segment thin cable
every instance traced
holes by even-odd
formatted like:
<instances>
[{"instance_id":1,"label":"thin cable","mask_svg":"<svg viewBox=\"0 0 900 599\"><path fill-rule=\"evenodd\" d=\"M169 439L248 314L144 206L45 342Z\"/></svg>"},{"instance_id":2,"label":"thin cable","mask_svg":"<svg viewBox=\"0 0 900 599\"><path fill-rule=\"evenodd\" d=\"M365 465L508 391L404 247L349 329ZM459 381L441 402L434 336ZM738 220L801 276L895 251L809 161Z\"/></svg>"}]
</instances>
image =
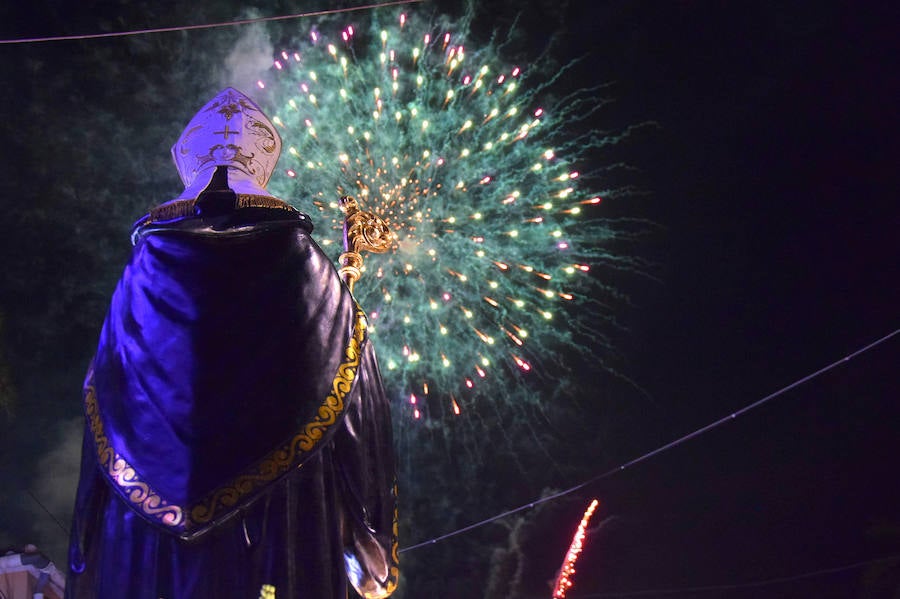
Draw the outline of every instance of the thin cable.
<instances>
[{"instance_id":1,"label":"thin cable","mask_svg":"<svg viewBox=\"0 0 900 599\"><path fill-rule=\"evenodd\" d=\"M401 549L400 553L426 546L469 531L489 523L572 493L600 480L608 477L680 445L744 414L825 373L900 334L900 328L892 332L832 363L732 413L645 454L604 473L589 479L575 486L509 510L497 515L423 542Z\"/></svg>"},{"instance_id":2,"label":"thin cable","mask_svg":"<svg viewBox=\"0 0 900 599\"><path fill-rule=\"evenodd\" d=\"M858 562L842 566L814 571L795 575L745 583L740 583L664 589L652 589L637 591L600 593L572 596L572 599L586 599L664 595L692 592L706 592L755 588L790 582L842 572L881 562L894 561L900 559L900 554Z\"/></svg>"},{"instance_id":3,"label":"thin cable","mask_svg":"<svg viewBox=\"0 0 900 599\"><path fill-rule=\"evenodd\" d=\"M26 489L26 491L31 498L38 504L43 511L48 514L52 520L65 532L67 537L69 536L70 532L56 517L34 494L30 489Z\"/></svg>"},{"instance_id":4,"label":"thin cable","mask_svg":"<svg viewBox=\"0 0 900 599\"><path fill-rule=\"evenodd\" d=\"M0 40L0 44L19 44L93 39L130 36L135 35L216 28L249 24L263 22L285 20L352 12L390 6L418 3L424 0L393 0L388 2L370 4L362 6L340 9L333 9L287 15L246 19L241 20L200 25L194 25L136 30L95 34L72 35L60 36L10 39Z\"/></svg>"}]
</instances>

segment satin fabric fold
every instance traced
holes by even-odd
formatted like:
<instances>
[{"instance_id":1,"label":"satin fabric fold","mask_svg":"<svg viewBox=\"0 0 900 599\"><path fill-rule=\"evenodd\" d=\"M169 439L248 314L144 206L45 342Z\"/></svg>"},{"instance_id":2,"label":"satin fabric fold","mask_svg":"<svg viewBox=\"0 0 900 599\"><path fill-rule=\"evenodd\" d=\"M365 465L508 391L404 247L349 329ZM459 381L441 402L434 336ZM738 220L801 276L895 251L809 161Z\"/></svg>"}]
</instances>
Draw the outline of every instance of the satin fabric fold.
<instances>
[{"instance_id":1,"label":"satin fabric fold","mask_svg":"<svg viewBox=\"0 0 900 599\"><path fill-rule=\"evenodd\" d=\"M306 218L280 210L253 209L218 219L183 218L137 229L134 251L113 296L85 392L87 419L82 471L73 530L68 597L128 597L178 599L193 597L258 597L261 584L275 585L277 597L345 597L349 566L351 583L367 596L386 596L396 584L396 499L389 410L372 348L365 342L364 319L331 264L310 237ZM182 522L158 516L173 506L183 510ZM213 497L214 514L201 510Z\"/></svg>"}]
</instances>

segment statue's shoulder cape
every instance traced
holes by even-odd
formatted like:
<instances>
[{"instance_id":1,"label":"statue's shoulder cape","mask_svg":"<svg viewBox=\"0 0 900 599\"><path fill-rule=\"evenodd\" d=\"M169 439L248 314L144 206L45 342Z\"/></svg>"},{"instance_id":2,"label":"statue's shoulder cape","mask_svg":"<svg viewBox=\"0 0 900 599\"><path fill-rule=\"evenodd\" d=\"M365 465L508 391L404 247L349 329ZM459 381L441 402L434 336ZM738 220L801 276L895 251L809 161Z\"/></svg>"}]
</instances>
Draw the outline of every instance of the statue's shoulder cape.
<instances>
[{"instance_id":1,"label":"statue's shoulder cape","mask_svg":"<svg viewBox=\"0 0 900 599\"><path fill-rule=\"evenodd\" d=\"M366 339L366 320L324 253L313 241L303 215L271 207L275 215L250 222L230 221L224 225L195 218L178 218L162 223L145 218L136 230L134 252L116 288L84 388L84 405L99 467L119 496L145 519L180 536L193 538L233 515L284 474L300 466L330 439L354 398Z\"/></svg>"}]
</instances>

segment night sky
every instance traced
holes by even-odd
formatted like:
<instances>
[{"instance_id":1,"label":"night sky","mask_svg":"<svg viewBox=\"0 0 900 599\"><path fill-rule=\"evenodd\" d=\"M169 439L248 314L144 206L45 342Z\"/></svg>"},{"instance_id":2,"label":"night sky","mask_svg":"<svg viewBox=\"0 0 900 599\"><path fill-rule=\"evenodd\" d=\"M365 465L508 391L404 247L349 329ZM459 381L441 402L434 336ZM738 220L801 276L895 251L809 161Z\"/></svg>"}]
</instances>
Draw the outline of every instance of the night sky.
<instances>
[{"instance_id":1,"label":"night sky","mask_svg":"<svg viewBox=\"0 0 900 599\"><path fill-rule=\"evenodd\" d=\"M652 418L668 440L724 416L898 328L897 159L897 78L892 62L897 9L886 4L796 3L784 6L704 2L604 3L594 19L578 20L578 37L601 48L622 91L615 109L634 119L655 119L661 127L633 151L652 194L627 206L666 226L659 239L662 283L641 297L630 321L633 376L655 399L660 409ZM604 505L598 515L618 517L589 544L584 560L596 559L595 570L571 596L603 591L724 585L784 577L897 553L900 548L898 485L898 342L897 338L739 419L595 488ZM772 597L890 596L884 592L858 596L862 577L876 578L875 567L758 588L709 591L695 596ZM895 561L890 579L895 593L899 579Z\"/></svg>"},{"instance_id":2,"label":"night sky","mask_svg":"<svg viewBox=\"0 0 900 599\"><path fill-rule=\"evenodd\" d=\"M588 56L568 77L570 86L610 83L609 94L617 100L593 117L592 125L613 129L653 122L610 151L610 157L636 167L633 179L646 193L606 203L610 216L642 218L657 225L632 251L652 263L647 276L624 276L620 283L632 299L620 317L628 332L616 336L622 358L619 367L642 391L639 410L620 423L607 455L596 461L596 475L728 414L900 328L898 268L898 85L895 38L900 12L895 3L807 2L784 3L576 1L538 2L524 8L521 24L538 45L550 24L562 23L561 48L571 56ZM521 541L537 565L525 575L536 598L562 557L582 511L593 496L601 501L569 597L600 597L641 590L720 586L718 590L672 593L679 597L890 597L900 589L900 559L792 581L753 587L739 585L834 568L900 553L900 485L898 481L900 409L900 335L733 422L576 493L537 520ZM30 185L6 170L2 203L28 197ZM4 486L20 484L16 449L4 445ZM504 24L516 11L513 2L480 9ZM7 136L17 112L8 89L3 110ZM28 397L21 397L15 422L46 422L29 416ZM5 246L4 261L23 261L27 252ZM21 35L43 33L38 20L23 24ZM14 139L7 147L18 148L47 141ZM586 374L585 396L595 392ZM0 514L0 530L11 528Z\"/></svg>"}]
</instances>

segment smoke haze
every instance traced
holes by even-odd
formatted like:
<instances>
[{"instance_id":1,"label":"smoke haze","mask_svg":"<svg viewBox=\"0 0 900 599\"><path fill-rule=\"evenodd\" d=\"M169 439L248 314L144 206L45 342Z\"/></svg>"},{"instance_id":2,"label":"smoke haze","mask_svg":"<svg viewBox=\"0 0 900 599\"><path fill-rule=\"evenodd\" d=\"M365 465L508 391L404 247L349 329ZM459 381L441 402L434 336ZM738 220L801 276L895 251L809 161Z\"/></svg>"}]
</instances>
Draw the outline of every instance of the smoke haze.
<instances>
[{"instance_id":1,"label":"smoke haze","mask_svg":"<svg viewBox=\"0 0 900 599\"><path fill-rule=\"evenodd\" d=\"M269 34L261 23L243 27L241 35L228 55L225 59L222 88L230 86L252 95L256 88L256 82L265 71L271 66L274 49ZM259 15L253 14L248 17L253 18Z\"/></svg>"}]
</instances>

